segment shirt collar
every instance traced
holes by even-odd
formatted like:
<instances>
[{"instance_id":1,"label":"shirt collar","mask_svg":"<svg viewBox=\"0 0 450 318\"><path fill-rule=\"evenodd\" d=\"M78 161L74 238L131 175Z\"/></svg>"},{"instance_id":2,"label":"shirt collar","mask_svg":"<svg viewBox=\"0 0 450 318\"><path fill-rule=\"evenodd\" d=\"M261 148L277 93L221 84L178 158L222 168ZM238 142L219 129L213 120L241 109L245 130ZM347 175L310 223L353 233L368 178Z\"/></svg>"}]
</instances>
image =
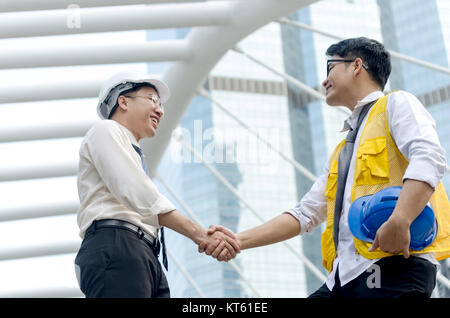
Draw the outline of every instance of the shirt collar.
<instances>
[{"instance_id":1,"label":"shirt collar","mask_svg":"<svg viewBox=\"0 0 450 318\"><path fill-rule=\"evenodd\" d=\"M371 93L365 97L361 100L358 101L352 113L344 122L343 128L342 128L341 132L344 132L356 126L356 123L358 119L359 114L361 113L362 107L363 106L380 98L384 96L383 92L382 92L378 90Z\"/></svg>"},{"instance_id":2,"label":"shirt collar","mask_svg":"<svg viewBox=\"0 0 450 318\"><path fill-rule=\"evenodd\" d=\"M132 145L134 145L140 148L140 146L135 137L133 133L127 128L121 124L119 122L115 121L119 126L120 128L125 134L129 139Z\"/></svg>"}]
</instances>

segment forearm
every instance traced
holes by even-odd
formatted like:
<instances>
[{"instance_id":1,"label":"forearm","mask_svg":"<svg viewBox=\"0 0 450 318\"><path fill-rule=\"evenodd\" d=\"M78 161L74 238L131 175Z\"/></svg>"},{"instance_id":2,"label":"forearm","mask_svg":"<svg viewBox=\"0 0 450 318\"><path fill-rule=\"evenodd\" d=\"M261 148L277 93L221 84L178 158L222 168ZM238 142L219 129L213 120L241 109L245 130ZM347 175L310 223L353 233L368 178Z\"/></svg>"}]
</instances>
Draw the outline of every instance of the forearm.
<instances>
[{"instance_id":1,"label":"forearm","mask_svg":"<svg viewBox=\"0 0 450 318\"><path fill-rule=\"evenodd\" d=\"M292 238L300 233L300 223L291 215L287 213L284 213L261 225L237 234L239 240L241 244L241 250L251 248L267 245L283 241Z\"/></svg>"},{"instance_id":2,"label":"forearm","mask_svg":"<svg viewBox=\"0 0 450 318\"><path fill-rule=\"evenodd\" d=\"M401 191L395 208L393 212L392 217L402 220L409 226L417 217L421 212L429 201L434 190L428 183L422 181L410 179L406 179L404 183Z\"/></svg>"},{"instance_id":3,"label":"forearm","mask_svg":"<svg viewBox=\"0 0 450 318\"><path fill-rule=\"evenodd\" d=\"M201 241L205 239L207 235L206 230L201 226L192 220L188 218L181 213L177 209L167 213L163 213L158 215L159 225L167 227L189 238L198 245Z\"/></svg>"}]
</instances>

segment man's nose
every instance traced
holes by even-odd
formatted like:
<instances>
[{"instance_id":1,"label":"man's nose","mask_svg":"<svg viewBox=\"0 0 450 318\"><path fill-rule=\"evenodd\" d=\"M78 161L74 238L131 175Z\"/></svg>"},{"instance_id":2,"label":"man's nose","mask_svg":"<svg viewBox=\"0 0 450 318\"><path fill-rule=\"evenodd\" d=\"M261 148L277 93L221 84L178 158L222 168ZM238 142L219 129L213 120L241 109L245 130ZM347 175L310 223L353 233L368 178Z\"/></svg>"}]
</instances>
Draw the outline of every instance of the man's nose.
<instances>
[{"instance_id":1,"label":"man's nose","mask_svg":"<svg viewBox=\"0 0 450 318\"><path fill-rule=\"evenodd\" d=\"M156 114L161 118L163 117L164 113L163 109L161 107L157 106L154 111L155 111Z\"/></svg>"},{"instance_id":2,"label":"man's nose","mask_svg":"<svg viewBox=\"0 0 450 318\"><path fill-rule=\"evenodd\" d=\"M322 86L325 87L328 85L328 78L327 78L322 82Z\"/></svg>"}]
</instances>

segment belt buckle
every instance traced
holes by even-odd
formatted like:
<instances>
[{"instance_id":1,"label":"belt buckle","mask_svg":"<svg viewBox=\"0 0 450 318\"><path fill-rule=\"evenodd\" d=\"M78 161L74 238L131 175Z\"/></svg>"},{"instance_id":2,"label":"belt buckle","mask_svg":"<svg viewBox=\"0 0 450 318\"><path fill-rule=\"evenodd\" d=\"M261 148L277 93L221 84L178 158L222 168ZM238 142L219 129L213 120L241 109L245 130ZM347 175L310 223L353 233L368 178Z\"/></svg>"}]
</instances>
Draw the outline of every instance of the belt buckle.
<instances>
[{"instance_id":1,"label":"belt buckle","mask_svg":"<svg viewBox=\"0 0 450 318\"><path fill-rule=\"evenodd\" d=\"M144 234L144 233L140 227L138 227L137 232L138 238L141 239L143 238Z\"/></svg>"}]
</instances>

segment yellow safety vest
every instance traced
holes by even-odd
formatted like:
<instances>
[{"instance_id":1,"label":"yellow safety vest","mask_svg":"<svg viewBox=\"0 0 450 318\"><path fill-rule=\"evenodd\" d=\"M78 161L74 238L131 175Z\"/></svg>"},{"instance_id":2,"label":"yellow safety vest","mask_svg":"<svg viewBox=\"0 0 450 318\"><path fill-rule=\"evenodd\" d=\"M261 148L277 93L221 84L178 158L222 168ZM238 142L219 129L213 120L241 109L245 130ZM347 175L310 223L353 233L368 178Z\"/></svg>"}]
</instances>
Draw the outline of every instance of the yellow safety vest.
<instances>
[{"instance_id":1,"label":"yellow safety vest","mask_svg":"<svg viewBox=\"0 0 450 318\"><path fill-rule=\"evenodd\" d=\"M394 186L402 186L403 177L409 163L400 152L391 136L387 120L386 107L388 96L384 96L375 103L369 113L367 121L361 133L355 160L355 170L351 195L351 202L362 196L373 194L384 188ZM326 228L321 237L323 266L331 273L336 253L332 233L338 170L338 161L339 155L345 144L345 138L335 149L330 158L330 167L325 192L327 199L327 211ZM418 251L410 250L410 254L434 252L437 260L444 259L450 257L450 203L441 181L430 199L438 224L438 233L434 242L425 249ZM354 238L354 242L357 252L368 259L375 259L395 255L378 250L371 252L367 251L372 244Z\"/></svg>"}]
</instances>

